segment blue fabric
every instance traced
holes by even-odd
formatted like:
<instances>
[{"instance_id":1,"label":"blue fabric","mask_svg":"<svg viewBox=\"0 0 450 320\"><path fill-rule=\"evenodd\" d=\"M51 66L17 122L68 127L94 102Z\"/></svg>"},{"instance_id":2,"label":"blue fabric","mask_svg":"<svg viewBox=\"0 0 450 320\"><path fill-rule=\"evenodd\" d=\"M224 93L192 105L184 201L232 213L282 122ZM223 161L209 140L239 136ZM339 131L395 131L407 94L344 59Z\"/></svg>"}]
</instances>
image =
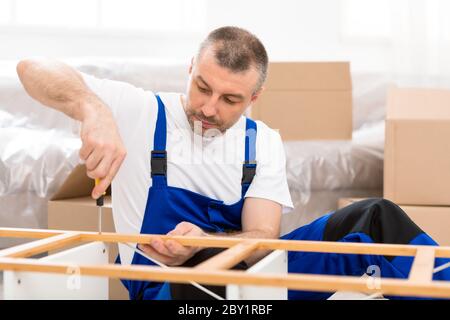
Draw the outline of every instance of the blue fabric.
<instances>
[{"instance_id":1,"label":"blue fabric","mask_svg":"<svg viewBox=\"0 0 450 320\"><path fill-rule=\"evenodd\" d=\"M191 191L167 185L167 175L152 175L152 187L149 188L144 218L141 228L141 234L165 234L175 228L178 223L185 221L195 224L206 232L223 232L229 230L241 231L241 214L244 198L233 204L227 205L220 200L213 199ZM130 299L170 299L170 287L168 283L162 283L128 280L123 282L129 291ZM154 138L154 150L164 151L166 146L166 125L165 108L161 99L157 95L158 105L158 115ZM251 138L246 138L245 149L245 158L246 162L255 160L256 124L253 120L247 119L247 132L250 132ZM155 265L150 261L135 252L133 257L132 264L149 265ZM244 196L249 186L242 186Z\"/></svg>"},{"instance_id":2,"label":"blue fabric","mask_svg":"<svg viewBox=\"0 0 450 320\"><path fill-rule=\"evenodd\" d=\"M372 274L371 266L376 266L380 273L380 277L393 278L407 278L414 258L410 257L399 256L389 261L383 256L376 255L341 254L333 253L299 252L292 251L288 253L288 272L293 273L361 276L365 273ZM302 240L321 241L325 226L329 218L334 213L329 213L308 225L301 227L282 237L282 239L291 240ZM288 290L288 299L293 300L317 300L326 299L333 293L325 292L316 292ZM339 242L348 242L373 243L373 240L367 235L363 233L349 233ZM408 244L415 245L438 245L426 233L421 233ZM434 280L450 280L450 269L446 269L433 275ZM436 267L450 261L450 259L436 258L435 263ZM415 297L398 297L390 296L390 299L412 299Z\"/></svg>"},{"instance_id":3,"label":"blue fabric","mask_svg":"<svg viewBox=\"0 0 450 320\"><path fill-rule=\"evenodd\" d=\"M156 128L160 128L159 130L157 129L155 130L154 137L154 145L153 150L166 150L166 134L167 134L165 129L163 131L161 128L165 128L166 128L166 120L165 107L159 95L155 95L158 103L158 113L157 117Z\"/></svg>"},{"instance_id":4,"label":"blue fabric","mask_svg":"<svg viewBox=\"0 0 450 320\"><path fill-rule=\"evenodd\" d=\"M256 123L252 120L248 118L246 118L246 127L245 154L245 158L246 162L254 162L256 158L256 138L257 130Z\"/></svg>"},{"instance_id":5,"label":"blue fabric","mask_svg":"<svg viewBox=\"0 0 450 320\"><path fill-rule=\"evenodd\" d=\"M247 117L246 122L246 126L245 149L245 159L244 168L249 168L256 169L256 141L257 127L255 122ZM242 183L241 196L243 199L251 183Z\"/></svg>"}]
</instances>

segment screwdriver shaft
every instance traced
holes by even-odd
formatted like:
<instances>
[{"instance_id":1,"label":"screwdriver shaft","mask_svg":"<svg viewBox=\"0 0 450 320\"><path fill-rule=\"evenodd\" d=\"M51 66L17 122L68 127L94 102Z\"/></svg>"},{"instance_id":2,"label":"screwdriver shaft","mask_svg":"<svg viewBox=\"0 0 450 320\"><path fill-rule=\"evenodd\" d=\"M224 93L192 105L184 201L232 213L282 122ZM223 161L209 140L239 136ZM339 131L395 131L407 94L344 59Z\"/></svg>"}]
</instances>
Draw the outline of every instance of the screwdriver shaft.
<instances>
[{"instance_id":1,"label":"screwdriver shaft","mask_svg":"<svg viewBox=\"0 0 450 320\"><path fill-rule=\"evenodd\" d=\"M100 235L102 232L102 210L104 203L104 194L103 194L96 200L96 204L98 208L98 231ZM96 186L99 182L99 179L95 179L95 184Z\"/></svg>"},{"instance_id":2,"label":"screwdriver shaft","mask_svg":"<svg viewBox=\"0 0 450 320\"><path fill-rule=\"evenodd\" d=\"M98 210L98 231L100 235L102 232L102 207L100 206Z\"/></svg>"}]
</instances>

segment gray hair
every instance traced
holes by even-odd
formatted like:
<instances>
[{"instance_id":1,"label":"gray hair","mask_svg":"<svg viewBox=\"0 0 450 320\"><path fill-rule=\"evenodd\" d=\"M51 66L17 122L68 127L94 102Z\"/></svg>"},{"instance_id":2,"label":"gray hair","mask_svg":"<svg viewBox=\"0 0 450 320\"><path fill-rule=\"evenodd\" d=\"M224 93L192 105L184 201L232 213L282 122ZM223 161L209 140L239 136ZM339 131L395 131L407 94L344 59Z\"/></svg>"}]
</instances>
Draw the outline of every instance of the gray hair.
<instances>
[{"instance_id":1,"label":"gray hair","mask_svg":"<svg viewBox=\"0 0 450 320\"><path fill-rule=\"evenodd\" d=\"M255 92L261 88L267 76L268 62L268 56L264 46L256 36L244 29L230 26L226 26L213 30L201 44L197 56L199 58L205 48L213 46L216 60L219 65L237 73L247 71L252 66L256 68L260 75L255 90Z\"/></svg>"}]
</instances>

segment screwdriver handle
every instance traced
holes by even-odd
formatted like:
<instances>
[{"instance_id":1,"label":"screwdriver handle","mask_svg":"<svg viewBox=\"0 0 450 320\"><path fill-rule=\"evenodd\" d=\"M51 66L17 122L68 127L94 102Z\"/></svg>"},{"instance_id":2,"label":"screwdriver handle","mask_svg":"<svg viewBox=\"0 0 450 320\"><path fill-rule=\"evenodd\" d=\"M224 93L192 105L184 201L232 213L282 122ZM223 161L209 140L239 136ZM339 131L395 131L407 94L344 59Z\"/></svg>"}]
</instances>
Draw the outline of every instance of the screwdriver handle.
<instances>
[{"instance_id":1,"label":"screwdriver handle","mask_svg":"<svg viewBox=\"0 0 450 320\"><path fill-rule=\"evenodd\" d=\"M96 199L96 205L99 206L103 206L104 204L104 196L106 193L105 191L100 197ZM95 181L95 186L96 186L100 183L100 179L96 178Z\"/></svg>"},{"instance_id":2,"label":"screwdriver handle","mask_svg":"<svg viewBox=\"0 0 450 320\"><path fill-rule=\"evenodd\" d=\"M103 195L101 196L100 197L96 199L96 205L99 206L103 206L104 204L104 199Z\"/></svg>"}]
</instances>

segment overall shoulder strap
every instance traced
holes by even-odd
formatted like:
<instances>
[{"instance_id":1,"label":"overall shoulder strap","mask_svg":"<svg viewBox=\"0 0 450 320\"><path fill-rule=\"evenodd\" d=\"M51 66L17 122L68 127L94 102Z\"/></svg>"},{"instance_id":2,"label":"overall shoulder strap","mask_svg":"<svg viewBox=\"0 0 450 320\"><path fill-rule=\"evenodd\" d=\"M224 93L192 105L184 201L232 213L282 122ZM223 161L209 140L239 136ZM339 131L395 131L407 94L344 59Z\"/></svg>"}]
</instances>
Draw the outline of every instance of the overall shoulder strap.
<instances>
[{"instance_id":1,"label":"overall shoulder strap","mask_svg":"<svg viewBox=\"0 0 450 320\"><path fill-rule=\"evenodd\" d=\"M166 140L166 120L165 107L159 95L156 95L157 100L158 104L158 112L155 131L154 134L154 144L153 149L151 152L151 176L154 181L155 176L163 177L165 178L167 174L167 163Z\"/></svg>"},{"instance_id":2,"label":"overall shoulder strap","mask_svg":"<svg viewBox=\"0 0 450 320\"><path fill-rule=\"evenodd\" d=\"M241 184L242 186L242 197L244 197L256 173L256 165L257 167L256 158L256 147L257 127L256 122L246 117L246 125L245 148L245 160L243 166L243 172Z\"/></svg>"}]
</instances>

